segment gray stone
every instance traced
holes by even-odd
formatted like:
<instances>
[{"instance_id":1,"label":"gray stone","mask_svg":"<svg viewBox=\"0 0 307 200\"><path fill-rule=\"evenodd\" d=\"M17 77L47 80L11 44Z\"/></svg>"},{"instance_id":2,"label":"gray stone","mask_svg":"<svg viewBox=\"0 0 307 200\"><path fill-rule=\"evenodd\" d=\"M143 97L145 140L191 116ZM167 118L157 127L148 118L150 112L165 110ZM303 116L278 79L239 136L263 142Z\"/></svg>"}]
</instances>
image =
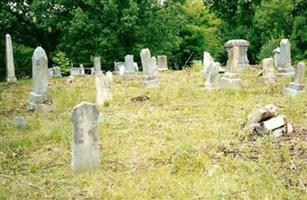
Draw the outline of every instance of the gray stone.
<instances>
[{"instance_id":1,"label":"gray stone","mask_svg":"<svg viewBox=\"0 0 307 200\"><path fill-rule=\"evenodd\" d=\"M15 119L15 123L17 128L25 128L26 124L25 118L22 116L16 116Z\"/></svg>"},{"instance_id":2,"label":"gray stone","mask_svg":"<svg viewBox=\"0 0 307 200\"><path fill-rule=\"evenodd\" d=\"M125 58L125 63L124 78L127 79L131 79L135 78L136 73L134 63L134 56L132 55L126 55Z\"/></svg>"},{"instance_id":3,"label":"gray stone","mask_svg":"<svg viewBox=\"0 0 307 200\"><path fill-rule=\"evenodd\" d=\"M208 75L208 69L211 68L212 64L213 65L214 60L209 52L204 51L203 56L203 73L205 77Z\"/></svg>"},{"instance_id":4,"label":"gray stone","mask_svg":"<svg viewBox=\"0 0 307 200\"><path fill-rule=\"evenodd\" d=\"M280 49L278 46L277 48L273 50L274 65L276 69L280 68L280 63L279 65L280 61Z\"/></svg>"},{"instance_id":5,"label":"gray stone","mask_svg":"<svg viewBox=\"0 0 307 200\"><path fill-rule=\"evenodd\" d=\"M205 89L209 90L218 88L219 78L218 74L219 74L220 63L216 62L215 62L208 68L207 69L207 77L208 77L206 82L205 83Z\"/></svg>"},{"instance_id":6,"label":"gray stone","mask_svg":"<svg viewBox=\"0 0 307 200\"><path fill-rule=\"evenodd\" d=\"M159 55L161 56L157 56L157 62L158 70L161 71L166 71L168 70L167 57L166 55Z\"/></svg>"},{"instance_id":7,"label":"gray stone","mask_svg":"<svg viewBox=\"0 0 307 200\"><path fill-rule=\"evenodd\" d=\"M5 37L6 47L6 71L7 69L6 77L6 81L9 83L13 83L17 82L17 80L15 76L15 68L14 63L13 52L11 36L8 33Z\"/></svg>"},{"instance_id":8,"label":"gray stone","mask_svg":"<svg viewBox=\"0 0 307 200\"><path fill-rule=\"evenodd\" d=\"M93 104L85 102L82 102L72 109L72 115L72 158L71 167L73 171L82 171L94 168L99 166L101 161L100 160L98 138L98 128L99 112L96 106Z\"/></svg>"},{"instance_id":9,"label":"gray stone","mask_svg":"<svg viewBox=\"0 0 307 200\"><path fill-rule=\"evenodd\" d=\"M248 118L246 123L246 127L252 129L254 126L254 124L259 123L267 119L269 119L273 117L277 116L277 108L276 106L272 104L269 104L262 107L258 106L248 115Z\"/></svg>"},{"instance_id":10,"label":"gray stone","mask_svg":"<svg viewBox=\"0 0 307 200\"><path fill-rule=\"evenodd\" d=\"M37 47L34 52L33 54L32 61L32 89L27 105L29 110L34 110L40 112L46 112L49 110L51 102L52 102L51 97L48 90L48 59L46 54L43 48L41 47Z\"/></svg>"},{"instance_id":11,"label":"gray stone","mask_svg":"<svg viewBox=\"0 0 307 200\"><path fill-rule=\"evenodd\" d=\"M279 115L275 117L273 117L267 120L260 123L261 127L263 127L268 133L268 131L272 131L279 128L283 127L286 123L285 118L283 115Z\"/></svg>"},{"instance_id":12,"label":"gray stone","mask_svg":"<svg viewBox=\"0 0 307 200\"><path fill-rule=\"evenodd\" d=\"M152 60L150 51L148 50L150 49L142 49L140 53L141 60L142 64L143 72L142 83L147 87L156 87L160 84L159 83L157 79L154 67L152 64Z\"/></svg>"},{"instance_id":13,"label":"gray stone","mask_svg":"<svg viewBox=\"0 0 307 200\"><path fill-rule=\"evenodd\" d=\"M235 61L237 64L238 69L244 69L249 68L249 61L247 55L247 54L249 43L248 41L241 39L237 39L235 40L230 40L226 42L224 46L225 46L227 53L228 51L228 56L227 67L232 61L230 60L235 60ZM235 48L233 47L237 47L238 48L238 52L235 56L231 55L231 49Z\"/></svg>"},{"instance_id":14,"label":"gray stone","mask_svg":"<svg viewBox=\"0 0 307 200\"><path fill-rule=\"evenodd\" d=\"M263 67L261 79L265 82L267 83L271 83L275 82L274 65L274 63L273 58L266 58L262 60L262 69Z\"/></svg>"},{"instance_id":15,"label":"gray stone","mask_svg":"<svg viewBox=\"0 0 307 200\"><path fill-rule=\"evenodd\" d=\"M304 93L305 88L304 81L305 67L305 63L303 62L299 62L297 65L296 69L295 78L293 82L292 81L288 87L284 89L284 95L290 96L294 97L299 94Z\"/></svg>"},{"instance_id":16,"label":"gray stone","mask_svg":"<svg viewBox=\"0 0 307 200\"><path fill-rule=\"evenodd\" d=\"M101 106L108 102L112 99L111 88L111 84L109 80L105 75L101 74L100 75L96 75L95 78L96 97L96 104L99 106Z\"/></svg>"},{"instance_id":17,"label":"gray stone","mask_svg":"<svg viewBox=\"0 0 307 200\"><path fill-rule=\"evenodd\" d=\"M101 61L100 57L95 57L94 60L94 70L92 71L92 75L99 75L103 74L103 73L101 69Z\"/></svg>"},{"instance_id":18,"label":"gray stone","mask_svg":"<svg viewBox=\"0 0 307 200\"><path fill-rule=\"evenodd\" d=\"M279 65L277 71L277 75L281 76L285 76L290 77L288 76L293 76L295 72L291 64L291 45L289 40L287 39L282 39L280 43L280 52Z\"/></svg>"},{"instance_id":19,"label":"gray stone","mask_svg":"<svg viewBox=\"0 0 307 200\"><path fill-rule=\"evenodd\" d=\"M241 85L241 81L238 72L237 74L238 68L238 64L239 60L238 59L240 52L240 48L236 46L235 46L231 48L228 53L229 57L227 64L226 72L222 78L221 77L220 83L221 87L228 88L239 88L243 85Z\"/></svg>"}]
</instances>

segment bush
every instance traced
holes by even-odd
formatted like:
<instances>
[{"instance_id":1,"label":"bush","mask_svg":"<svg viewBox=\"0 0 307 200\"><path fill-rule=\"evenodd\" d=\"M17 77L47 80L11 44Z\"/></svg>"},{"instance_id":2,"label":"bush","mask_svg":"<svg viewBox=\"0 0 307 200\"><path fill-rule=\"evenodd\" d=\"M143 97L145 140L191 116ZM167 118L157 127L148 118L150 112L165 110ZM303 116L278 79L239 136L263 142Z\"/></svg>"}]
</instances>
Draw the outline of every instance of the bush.
<instances>
[{"instance_id":1,"label":"bush","mask_svg":"<svg viewBox=\"0 0 307 200\"><path fill-rule=\"evenodd\" d=\"M261 47L260 52L258 55L258 58L260 61L265 58L273 57L273 53L272 53L275 48L279 47L280 42L283 37L282 36L278 38L272 38L269 40Z\"/></svg>"},{"instance_id":2,"label":"bush","mask_svg":"<svg viewBox=\"0 0 307 200\"><path fill-rule=\"evenodd\" d=\"M69 73L69 59L67 57L65 52L62 52L60 51L56 53L55 56L52 57L52 61L58 66L60 67L61 71L62 74L64 75L68 75Z\"/></svg>"}]
</instances>

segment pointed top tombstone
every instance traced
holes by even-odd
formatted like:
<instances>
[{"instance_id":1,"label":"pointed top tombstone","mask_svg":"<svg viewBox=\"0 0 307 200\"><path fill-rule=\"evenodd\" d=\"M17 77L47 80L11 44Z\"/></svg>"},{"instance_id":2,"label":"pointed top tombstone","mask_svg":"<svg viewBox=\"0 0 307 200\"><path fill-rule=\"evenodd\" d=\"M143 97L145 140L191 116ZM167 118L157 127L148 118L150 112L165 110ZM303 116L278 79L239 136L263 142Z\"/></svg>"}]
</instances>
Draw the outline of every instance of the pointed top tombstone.
<instances>
[{"instance_id":1,"label":"pointed top tombstone","mask_svg":"<svg viewBox=\"0 0 307 200\"><path fill-rule=\"evenodd\" d=\"M7 33L5 37L6 47L6 65L7 71L6 75L7 75L6 79L8 83L15 83L17 80L15 76L15 68L14 63L13 52L11 36L8 34Z\"/></svg>"}]
</instances>

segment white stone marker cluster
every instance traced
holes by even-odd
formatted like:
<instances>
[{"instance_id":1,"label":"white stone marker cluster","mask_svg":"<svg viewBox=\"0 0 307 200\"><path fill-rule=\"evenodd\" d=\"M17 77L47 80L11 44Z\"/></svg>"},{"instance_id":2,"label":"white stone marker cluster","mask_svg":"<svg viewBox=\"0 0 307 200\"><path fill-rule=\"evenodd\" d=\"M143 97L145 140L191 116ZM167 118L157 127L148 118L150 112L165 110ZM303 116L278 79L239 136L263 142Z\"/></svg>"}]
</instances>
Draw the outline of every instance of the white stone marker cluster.
<instances>
[{"instance_id":1,"label":"white stone marker cluster","mask_svg":"<svg viewBox=\"0 0 307 200\"><path fill-rule=\"evenodd\" d=\"M166 71L168 70L167 57L166 55L161 55L157 56L157 61L158 71Z\"/></svg>"},{"instance_id":2,"label":"white stone marker cluster","mask_svg":"<svg viewBox=\"0 0 307 200\"><path fill-rule=\"evenodd\" d=\"M142 64L143 72L142 83L147 87L156 87L160 84L159 83L157 79L157 75L155 71L155 67L153 64L152 58L149 49L142 49L140 53L141 60Z\"/></svg>"},{"instance_id":3,"label":"white stone marker cluster","mask_svg":"<svg viewBox=\"0 0 307 200\"><path fill-rule=\"evenodd\" d=\"M73 171L82 171L94 168L100 165L100 161L99 149L98 140L98 128L99 112L96 106L93 104L85 102L81 102L81 103L74 107L72 111L72 145L72 158L71 167Z\"/></svg>"},{"instance_id":4,"label":"white stone marker cluster","mask_svg":"<svg viewBox=\"0 0 307 200\"><path fill-rule=\"evenodd\" d=\"M40 112L46 112L50 109L51 99L51 95L49 94L48 87L48 59L46 54L43 48L41 47L37 47L34 52L33 54L32 61L32 89L27 105L28 109L33 110Z\"/></svg>"},{"instance_id":5,"label":"white stone marker cluster","mask_svg":"<svg viewBox=\"0 0 307 200\"><path fill-rule=\"evenodd\" d=\"M261 79L266 83L274 83L275 81L274 66L274 62L273 58L266 58L262 60L262 67L263 69Z\"/></svg>"},{"instance_id":6,"label":"white stone marker cluster","mask_svg":"<svg viewBox=\"0 0 307 200\"><path fill-rule=\"evenodd\" d=\"M289 96L293 96L293 97L297 95L298 94L303 93L305 89L304 81L305 67L305 63L303 62L299 62L297 65L296 70L295 77L294 81L290 83L290 85L286 88L284 90L284 94Z\"/></svg>"},{"instance_id":7,"label":"white stone marker cluster","mask_svg":"<svg viewBox=\"0 0 307 200\"><path fill-rule=\"evenodd\" d=\"M276 68L277 68L277 75L281 76L285 76L290 77L288 76L293 76L295 72L291 64L291 45L289 40L287 39L282 39L280 43L280 52L278 56L278 49L276 49L274 56Z\"/></svg>"},{"instance_id":8,"label":"white stone marker cluster","mask_svg":"<svg viewBox=\"0 0 307 200\"><path fill-rule=\"evenodd\" d=\"M6 76L6 81L9 83L13 83L17 82L17 80L15 76L15 70L13 54L12 40L10 35L8 33L5 37L6 49L6 67L7 71Z\"/></svg>"},{"instance_id":9,"label":"white stone marker cluster","mask_svg":"<svg viewBox=\"0 0 307 200\"><path fill-rule=\"evenodd\" d=\"M224 45L228 53L228 56L227 67L234 59L237 64L238 69L245 69L249 67L249 62L247 54L249 43L248 41L241 39L238 39L234 40L230 40L225 43L225 45ZM236 48L239 49L235 51L239 51L234 55L231 50L234 48ZM228 60L231 58L233 60Z\"/></svg>"}]
</instances>

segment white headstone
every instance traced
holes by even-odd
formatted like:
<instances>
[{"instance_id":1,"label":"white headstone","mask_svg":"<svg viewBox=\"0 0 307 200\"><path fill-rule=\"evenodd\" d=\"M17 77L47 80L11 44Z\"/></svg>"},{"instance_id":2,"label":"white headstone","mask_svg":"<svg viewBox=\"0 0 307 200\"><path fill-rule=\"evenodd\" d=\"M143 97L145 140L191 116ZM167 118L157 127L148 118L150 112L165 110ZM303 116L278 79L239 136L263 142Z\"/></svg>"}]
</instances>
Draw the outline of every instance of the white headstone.
<instances>
[{"instance_id":1,"label":"white headstone","mask_svg":"<svg viewBox=\"0 0 307 200\"><path fill-rule=\"evenodd\" d=\"M111 71L107 71L106 74L106 76L110 83L114 82L113 81L113 75Z\"/></svg>"},{"instance_id":2,"label":"white headstone","mask_svg":"<svg viewBox=\"0 0 307 200\"><path fill-rule=\"evenodd\" d=\"M150 49L142 49L140 53L141 60L142 64L143 71L143 75L142 79L143 79L142 83L147 87L155 87L159 85L156 75L154 67L152 64L153 60L152 62L151 54L149 50Z\"/></svg>"},{"instance_id":3,"label":"white headstone","mask_svg":"<svg viewBox=\"0 0 307 200\"><path fill-rule=\"evenodd\" d=\"M15 69L13 56L13 52L11 36L8 33L5 37L6 43L6 66L7 70L6 77L6 81L9 83L15 83L17 80L15 76Z\"/></svg>"},{"instance_id":4,"label":"white headstone","mask_svg":"<svg viewBox=\"0 0 307 200\"><path fill-rule=\"evenodd\" d=\"M286 95L295 97L297 94L303 93L305 89L304 81L305 69L305 63L303 62L299 62L297 65L296 70L295 77L294 81L290 83L290 84L286 89L285 87L284 94Z\"/></svg>"},{"instance_id":5,"label":"white headstone","mask_svg":"<svg viewBox=\"0 0 307 200\"><path fill-rule=\"evenodd\" d=\"M95 57L94 60L94 74L92 75L98 75L102 74L101 65L101 61L100 57Z\"/></svg>"},{"instance_id":6,"label":"white headstone","mask_svg":"<svg viewBox=\"0 0 307 200\"><path fill-rule=\"evenodd\" d=\"M166 55L159 55L161 56L157 56L157 60L158 70L161 71L166 71L168 70L167 57Z\"/></svg>"},{"instance_id":7,"label":"white headstone","mask_svg":"<svg viewBox=\"0 0 307 200\"><path fill-rule=\"evenodd\" d=\"M33 54L32 61L32 89L28 102L28 109L33 110L35 110L39 112L44 112L48 111L48 108L51 103L51 95L49 94L48 87L48 59L46 54L43 48L41 47L37 47L34 52Z\"/></svg>"},{"instance_id":8,"label":"white headstone","mask_svg":"<svg viewBox=\"0 0 307 200\"><path fill-rule=\"evenodd\" d=\"M293 76L295 72L291 64L291 45L289 40L287 39L282 39L280 43L280 54L279 63L279 67L277 70L277 75L284 76Z\"/></svg>"},{"instance_id":9,"label":"white headstone","mask_svg":"<svg viewBox=\"0 0 307 200\"><path fill-rule=\"evenodd\" d=\"M80 64L80 75L83 76L85 75L85 71L84 66L83 64Z\"/></svg>"},{"instance_id":10,"label":"white headstone","mask_svg":"<svg viewBox=\"0 0 307 200\"><path fill-rule=\"evenodd\" d=\"M262 76L261 78L264 82L271 83L275 82L274 65L274 61L273 58L266 58L262 60L262 65L263 69L262 72Z\"/></svg>"},{"instance_id":11,"label":"white headstone","mask_svg":"<svg viewBox=\"0 0 307 200\"><path fill-rule=\"evenodd\" d=\"M99 106L101 106L108 102L112 99L111 88L111 84L109 80L105 75L101 74L100 75L96 75L95 78L96 96L96 104Z\"/></svg>"},{"instance_id":12,"label":"white headstone","mask_svg":"<svg viewBox=\"0 0 307 200\"><path fill-rule=\"evenodd\" d=\"M280 48L279 47L273 50L274 65L276 69L280 68L280 64L279 66L280 60Z\"/></svg>"},{"instance_id":13,"label":"white headstone","mask_svg":"<svg viewBox=\"0 0 307 200\"><path fill-rule=\"evenodd\" d=\"M85 102L81 102L81 103L74 107L72 111L72 126L73 130L72 135L72 158L71 167L73 171L81 171L94 168L100 165L100 160L98 139L98 124L99 112L96 106L93 104Z\"/></svg>"},{"instance_id":14,"label":"white headstone","mask_svg":"<svg viewBox=\"0 0 307 200\"><path fill-rule=\"evenodd\" d=\"M205 89L211 90L212 89L216 89L218 87L219 79L218 75L219 73L220 63L216 62L213 62L209 68L207 68L207 73L208 77L206 82L205 83Z\"/></svg>"},{"instance_id":15,"label":"white headstone","mask_svg":"<svg viewBox=\"0 0 307 200\"><path fill-rule=\"evenodd\" d=\"M204 76L207 76L208 74L208 70L212 65L214 61L214 60L210 54L209 52L204 51L203 56L203 72Z\"/></svg>"},{"instance_id":16,"label":"white headstone","mask_svg":"<svg viewBox=\"0 0 307 200\"><path fill-rule=\"evenodd\" d=\"M133 79L135 76L135 72L136 74L135 70L134 61L134 56L132 55L126 55L125 58L125 70L124 75L125 79Z\"/></svg>"}]
</instances>

